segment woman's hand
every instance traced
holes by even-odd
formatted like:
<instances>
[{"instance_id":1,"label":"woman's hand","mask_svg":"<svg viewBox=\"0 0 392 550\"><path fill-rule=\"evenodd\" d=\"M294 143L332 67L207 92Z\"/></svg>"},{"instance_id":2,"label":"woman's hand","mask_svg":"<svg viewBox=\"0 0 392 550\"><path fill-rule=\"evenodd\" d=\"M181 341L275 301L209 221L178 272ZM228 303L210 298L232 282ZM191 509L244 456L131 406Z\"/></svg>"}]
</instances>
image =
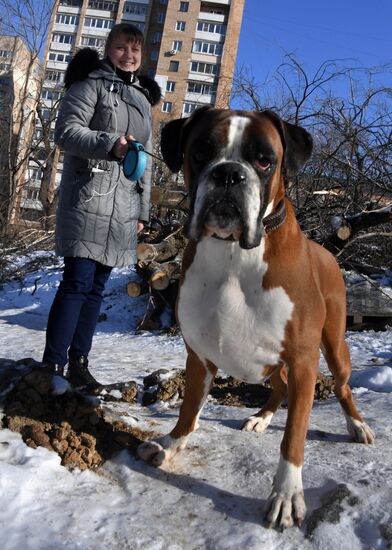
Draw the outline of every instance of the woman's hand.
<instances>
[{"instance_id":1,"label":"woman's hand","mask_svg":"<svg viewBox=\"0 0 392 550\"><path fill-rule=\"evenodd\" d=\"M125 156L128 151L128 142L131 141L135 141L135 139L132 135L128 135L126 136L122 136L116 141L114 146L111 152L116 158L121 159Z\"/></svg>"},{"instance_id":2,"label":"woman's hand","mask_svg":"<svg viewBox=\"0 0 392 550\"><path fill-rule=\"evenodd\" d=\"M138 221L137 230L138 235L143 231L144 227L144 222L140 221Z\"/></svg>"}]
</instances>

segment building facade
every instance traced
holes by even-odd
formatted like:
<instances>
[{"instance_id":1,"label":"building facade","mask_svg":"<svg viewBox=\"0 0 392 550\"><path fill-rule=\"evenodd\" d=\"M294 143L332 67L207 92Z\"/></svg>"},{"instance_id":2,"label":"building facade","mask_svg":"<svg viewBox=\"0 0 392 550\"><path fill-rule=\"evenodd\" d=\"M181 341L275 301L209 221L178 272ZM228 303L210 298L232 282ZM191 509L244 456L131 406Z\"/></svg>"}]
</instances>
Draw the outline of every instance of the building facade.
<instances>
[{"instance_id":1,"label":"building facade","mask_svg":"<svg viewBox=\"0 0 392 550\"><path fill-rule=\"evenodd\" d=\"M153 109L153 126L158 130L162 123L176 117L187 116L200 105L208 104L219 107L227 107L229 102L242 17L245 0L137 0L133 1L123 0L102 1L98 0L56 0L49 28L44 60L45 75L42 89L41 100L43 117L37 120L34 138L39 141L48 130L41 121L50 120L49 137L52 142L55 116L53 116L62 93L65 72L68 63L75 51L84 47L96 48L102 55L106 37L113 25L120 22L129 22L139 27L145 37L144 61L141 68L151 77L156 79L162 90L162 102ZM34 204L30 195L38 188L42 172L42 165L31 160L26 178L26 190L21 205L21 218L28 220L38 220L42 213L37 191ZM53 193L60 181L62 169L62 153L57 150L54 155L51 171L49 193Z\"/></svg>"},{"instance_id":2,"label":"building facade","mask_svg":"<svg viewBox=\"0 0 392 550\"><path fill-rule=\"evenodd\" d=\"M19 209L19 203L24 182L24 176L28 162L29 154L29 147L32 137L39 86L38 77L38 60L33 59L28 49L21 38L14 36L0 35L0 130L1 134L0 149L0 228L2 229L13 223Z\"/></svg>"}]
</instances>

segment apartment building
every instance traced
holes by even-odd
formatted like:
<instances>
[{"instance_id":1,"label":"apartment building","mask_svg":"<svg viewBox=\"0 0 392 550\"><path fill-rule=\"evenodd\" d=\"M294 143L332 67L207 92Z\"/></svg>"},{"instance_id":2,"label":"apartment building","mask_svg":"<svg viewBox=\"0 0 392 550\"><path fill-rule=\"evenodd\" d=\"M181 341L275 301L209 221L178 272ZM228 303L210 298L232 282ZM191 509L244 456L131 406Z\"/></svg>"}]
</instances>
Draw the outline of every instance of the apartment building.
<instances>
[{"instance_id":1,"label":"apartment building","mask_svg":"<svg viewBox=\"0 0 392 550\"><path fill-rule=\"evenodd\" d=\"M158 130L162 123L175 117L187 116L200 105L208 104L220 107L228 106L232 83L243 10L245 0L137 0L133 1L123 0L102 1L98 0L56 0L48 33L48 37L44 55L45 75L41 96L44 117L51 118L61 96L65 72L69 61L76 50L83 47L92 47L102 53L106 37L113 25L120 22L129 22L139 27L145 37L145 56L142 69L161 85L163 100L153 111L153 124ZM42 214L42 208L37 200L42 168L31 160L26 180L26 190L21 205L21 218L28 220L38 220ZM50 187L52 193L61 180L62 154L57 150L53 165ZM37 120L34 139L41 140L44 129ZM50 138L53 138L53 120ZM35 202L30 201L34 194Z\"/></svg>"},{"instance_id":2,"label":"apartment building","mask_svg":"<svg viewBox=\"0 0 392 550\"><path fill-rule=\"evenodd\" d=\"M28 148L31 140L34 124L35 110L39 87L38 76L38 61L33 59L28 49L21 38L14 36L0 35L0 130L1 134L0 149L0 225L1 229L14 221L18 207L28 160Z\"/></svg>"},{"instance_id":3,"label":"apartment building","mask_svg":"<svg viewBox=\"0 0 392 550\"><path fill-rule=\"evenodd\" d=\"M199 106L208 104L223 108L229 105L233 77L244 4L244 0L192 0L188 1L170 0L160 0L153 2L147 36L147 59L145 64L150 74L154 76L160 85L163 92L163 101L160 111L154 112L154 121L159 122L182 116L187 116Z\"/></svg>"}]
</instances>

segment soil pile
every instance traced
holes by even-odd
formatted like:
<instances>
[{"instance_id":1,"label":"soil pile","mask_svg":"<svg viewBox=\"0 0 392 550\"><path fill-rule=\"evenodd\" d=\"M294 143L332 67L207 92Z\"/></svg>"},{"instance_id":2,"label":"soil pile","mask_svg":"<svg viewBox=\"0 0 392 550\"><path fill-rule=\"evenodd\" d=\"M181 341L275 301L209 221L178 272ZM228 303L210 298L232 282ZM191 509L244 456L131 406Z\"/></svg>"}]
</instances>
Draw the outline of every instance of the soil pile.
<instances>
[{"instance_id":1,"label":"soil pile","mask_svg":"<svg viewBox=\"0 0 392 550\"><path fill-rule=\"evenodd\" d=\"M67 391L59 395L53 395L53 375L38 364L22 369L18 380L15 373L17 368L8 368L0 379L0 392L4 393L10 383L13 387L6 394L3 404L4 415L2 421L4 427L20 433L26 444L34 448L42 446L61 455L63 465L71 469L78 468L82 470L96 467L122 449L127 448L134 452L141 441L155 436L153 432L145 432L119 421L110 421L106 418L99 398L76 391ZM135 388L127 388L127 394L123 399L129 401Z\"/></svg>"}]
</instances>

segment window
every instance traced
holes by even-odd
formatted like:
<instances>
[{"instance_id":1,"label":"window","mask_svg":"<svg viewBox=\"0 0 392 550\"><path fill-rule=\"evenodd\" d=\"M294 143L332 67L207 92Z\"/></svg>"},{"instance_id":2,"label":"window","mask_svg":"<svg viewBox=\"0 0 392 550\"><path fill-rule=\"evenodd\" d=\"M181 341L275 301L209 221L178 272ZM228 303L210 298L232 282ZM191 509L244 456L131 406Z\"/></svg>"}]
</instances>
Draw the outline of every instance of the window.
<instances>
[{"instance_id":1,"label":"window","mask_svg":"<svg viewBox=\"0 0 392 550\"><path fill-rule=\"evenodd\" d=\"M13 58L13 52L9 50L0 50L0 57L9 58Z\"/></svg>"},{"instance_id":2,"label":"window","mask_svg":"<svg viewBox=\"0 0 392 550\"><path fill-rule=\"evenodd\" d=\"M226 25L205 21L198 21L197 26L197 30L202 32L206 32L224 35L226 34Z\"/></svg>"},{"instance_id":3,"label":"window","mask_svg":"<svg viewBox=\"0 0 392 550\"><path fill-rule=\"evenodd\" d=\"M172 44L172 49L176 51L180 51L182 50L182 46L183 42L182 41L175 40Z\"/></svg>"},{"instance_id":4,"label":"window","mask_svg":"<svg viewBox=\"0 0 392 550\"><path fill-rule=\"evenodd\" d=\"M88 3L88 7L91 9L97 9L114 12L117 8L118 7L116 2L104 1L98 1L90 0Z\"/></svg>"},{"instance_id":5,"label":"window","mask_svg":"<svg viewBox=\"0 0 392 550\"><path fill-rule=\"evenodd\" d=\"M222 55L223 47L223 45L219 43L211 42L205 42L200 40L196 40L193 42L193 46L192 51L198 53L204 53L214 55Z\"/></svg>"},{"instance_id":6,"label":"window","mask_svg":"<svg viewBox=\"0 0 392 550\"><path fill-rule=\"evenodd\" d=\"M160 0L160 4L165 5L167 5L167 1L169 0Z\"/></svg>"},{"instance_id":7,"label":"window","mask_svg":"<svg viewBox=\"0 0 392 550\"><path fill-rule=\"evenodd\" d=\"M155 70L153 68L149 68L147 72L147 75L150 77L148 78L154 79L155 77Z\"/></svg>"},{"instance_id":8,"label":"window","mask_svg":"<svg viewBox=\"0 0 392 550\"><path fill-rule=\"evenodd\" d=\"M158 52L159 54L158 50L152 50L150 54L150 58L152 61L156 61L158 58Z\"/></svg>"},{"instance_id":9,"label":"window","mask_svg":"<svg viewBox=\"0 0 392 550\"><path fill-rule=\"evenodd\" d=\"M174 72L178 72L179 68L179 62L177 61L170 61L169 67L169 71Z\"/></svg>"},{"instance_id":10,"label":"window","mask_svg":"<svg viewBox=\"0 0 392 550\"><path fill-rule=\"evenodd\" d=\"M163 24L165 19L165 14L163 12L159 12L157 18L157 22L161 24Z\"/></svg>"},{"instance_id":11,"label":"window","mask_svg":"<svg viewBox=\"0 0 392 550\"><path fill-rule=\"evenodd\" d=\"M175 90L176 83L173 81L167 81L166 84L166 91L169 92L174 92Z\"/></svg>"},{"instance_id":12,"label":"window","mask_svg":"<svg viewBox=\"0 0 392 550\"><path fill-rule=\"evenodd\" d=\"M189 82L188 81L187 92L192 93L196 93L202 95L208 95L216 93L216 85L207 83L199 82Z\"/></svg>"},{"instance_id":13,"label":"window","mask_svg":"<svg viewBox=\"0 0 392 550\"><path fill-rule=\"evenodd\" d=\"M162 111L166 113L171 113L172 109L172 102L163 102L162 107Z\"/></svg>"},{"instance_id":14,"label":"window","mask_svg":"<svg viewBox=\"0 0 392 550\"><path fill-rule=\"evenodd\" d=\"M52 70L51 69L47 69L45 73L45 79L52 82L56 82L59 83L63 81L64 73L65 72Z\"/></svg>"},{"instance_id":15,"label":"window","mask_svg":"<svg viewBox=\"0 0 392 550\"><path fill-rule=\"evenodd\" d=\"M83 0L60 0L59 5L69 6L74 7L81 7L83 2Z\"/></svg>"},{"instance_id":16,"label":"window","mask_svg":"<svg viewBox=\"0 0 392 550\"><path fill-rule=\"evenodd\" d=\"M52 89L48 89L44 88L42 91L41 96L43 99L56 101L56 100L60 99L61 93L60 91Z\"/></svg>"},{"instance_id":17,"label":"window","mask_svg":"<svg viewBox=\"0 0 392 550\"><path fill-rule=\"evenodd\" d=\"M124 7L124 13L126 13L138 15L146 15L147 11L147 6L136 2L127 2Z\"/></svg>"},{"instance_id":18,"label":"window","mask_svg":"<svg viewBox=\"0 0 392 550\"><path fill-rule=\"evenodd\" d=\"M29 179L33 181L41 181L43 176L43 172L42 169L38 168L29 168Z\"/></svg>"},{"instance_id":19,"label":"window","mask_svg":"<svg viewBox=\"0 0 392 550\"><path fill-rule=\"evenodd\" d=\"M114 26L114 21L112 20L97 18L86 17L84 21L84 26L86 27L102 29L110 29Z\"/></svg>"},{"instance_id":20,"label":"window","mask_svg":"<svg viewBox=\"0 0 392 550\"><path fill-rule=\"evenodd\" d=\"M157 31L156 33L155 31L152 39L152 43L155 44L160 43L162 38L162 32Z\"/></svg>"},{"instance_id":21,"label":"window","mask_svg":"<svg viewBox=\"0 0 392 550\"><path fill-rule=\"evenodd\" d=\"M193 72L206 74L213 75L218 75L219 73L219 65L199 62L191 62L191 71Z\"/></svg>"},{"instance_id":22,"label":"window","mask_svg":"<svg viewBox=\"0 0 392 550\"><path fill-rule=\"evenodd\" d=\"M49 60L53 61L64 62L68 63L72 58L72 56L68 54L62 53L50 53L49 56Z\"/></svg>"},{"instance_id":23,"label":"window","mask_svg":"<svg viewBox=\"0 0 392 550\"><path fill-rule=\"evenodd\" d=\"M190 114L196 109L199 107L199 104L195 103L185 102L183 108L183 114Z\"/></svg>"},{"instance_id":24,"label":"window","mask_svg":"<svg viewBox=\"0 0 392 550\"><path fill-rule=\"evenodd\" d=\"M186 22L184 21L178 21L177 20L175 29L178 31L184 32L186 27Z\"/></svg>"},{"instance_id":25,"label":"window","mask_svg":"<svg viewBox=\"0 0 392 550\"><path fill-rule=\"evenodd\" d=\"M54 33L53 32L52 41L54 42L66 44L73 44L73 40L74 36L72 34Z\"/></svg>"},{"instance_id":26,"label":"window","mask_svg":"<svg viewBox=\"0 0 392 550\"><path fill-rule=\"evenodd\" d=\"M81 44L84 46L88 46L93 47L99 49L103 49L105 44L105 39L101 38L92 37L86 36L82 36L81 39Z\"/></svg>"},{"instance_id":27,"label":"window","mask_svg":"<svg viewBox=\"0 0 392 550\"><path fill-rule=\"evenodd\" d=\"M43 133L42 128L36 128L34 132L33 139L37 140L41 140L43 136Z\"/></svg>"},{"instance_id":28,"label":"window","mask_svg":"<svg viewBox=\"0 0 392 550\"><path fill-rule=\"evenodd\" d=\"M187 1L181 1L180 4L179 11L184 12L188 12L189 6L189 2Z\"/></svg>"},{"instance_id":29,"label":"window","mask_svg":"<svg viewBox=\"0 0 392 550\"><path fill-rule=\"evenodd\" d=\"M79 21L79 17L77 15L73 15L57 14L56 19L56 23L68 25L77 25Z\"/></svg>"},{"instance_id":30,"label":"window","mask_svg":"<svg viewBox=\"0 0 392 550\"><path fill-rule=\"evenodd\" d=\"M43 109L41 110L42 116L42 118L46 121L50 120L52 116L52 111L49 109Z\"/></svg>"}]
</instances>

